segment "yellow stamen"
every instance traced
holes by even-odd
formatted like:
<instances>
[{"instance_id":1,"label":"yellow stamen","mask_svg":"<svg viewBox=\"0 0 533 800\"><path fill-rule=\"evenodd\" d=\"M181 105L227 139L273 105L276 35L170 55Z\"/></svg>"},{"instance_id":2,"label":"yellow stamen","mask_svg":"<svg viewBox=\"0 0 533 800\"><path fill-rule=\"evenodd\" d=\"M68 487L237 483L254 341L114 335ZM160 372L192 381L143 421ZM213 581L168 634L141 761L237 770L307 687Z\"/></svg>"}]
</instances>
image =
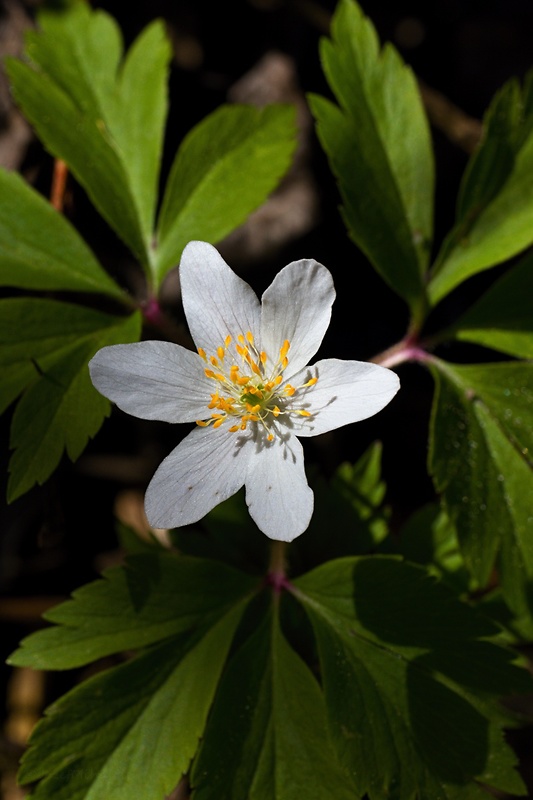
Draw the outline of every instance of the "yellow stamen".
<instances>
[{"instance_id":1,"label":"yellow stamen","mask_svg":"<svg viewBox=\"0 0 533 800\"><path fill-rule=\"evenodd\" d=\"M251 331L238 334L235 342L229 334L224 341L224 346L217 347L214 353L208 356L202 348L197 349L200 356L209 365L204 368L205 376L216 381L217 391L211 392L207 407L211 413L209 420L197 420L199 427L211 426L216 429L228 423L226 430L232 433L246 431L249 423L259 424L264 432L265 441L272 442L276 439L277 428L271 423L280 416L298 415L302 417L312 417L311 412L288 404L286 398L291 398L307 388L317 383L317 377L311 378L303 385L295 386L284 382L283 372L289 364L288 354L290 347L289 341L285 339L279 351L279 358L274 366L266 351L259 351ZM238 364L233 362L238 358L242 359ZM295 406L301 405L295 398ZM227 350L232 343L232 350Z\"/></svg>"},{"instance_id":2,"label":"yellow stamen","mask_svg":"<svg viewBox=\"0 0 533 800\"><path fill-rule=\"evenodd\" d=\"M290 342L287 340L285 340L280 350L280 359L281 361L286 357L288 352L290 348Z\"/></svg>"}]
</instances>

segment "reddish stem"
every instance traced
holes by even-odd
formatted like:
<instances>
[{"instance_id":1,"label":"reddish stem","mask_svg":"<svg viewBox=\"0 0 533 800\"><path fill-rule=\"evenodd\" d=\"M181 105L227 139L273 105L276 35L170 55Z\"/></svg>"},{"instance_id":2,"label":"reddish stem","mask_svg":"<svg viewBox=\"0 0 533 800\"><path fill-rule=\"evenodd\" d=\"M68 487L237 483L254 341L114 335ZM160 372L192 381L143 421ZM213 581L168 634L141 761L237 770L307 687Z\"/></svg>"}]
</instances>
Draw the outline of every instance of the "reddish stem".
<instances>
[{"instance_id":1,"label":"reddish stem","mask_svg":"<svg viewBox=\"0 0 533 800\"><path fill-rule=\"evenodd\" d=\"M60 159L55 159L52 181L50 201L52 206L58 211L62 212L64 208L66 185L68 174L68 168L66 163Z\"/></svg>"},{"instance_id":2,"label":"reddish stem","mask_svg":"<svg viewBox=\"0 0 533 800\"><path fill-rule=\"evenodd\" d=\"M371 362L385 367L390 368L409 361L421 363L427 363L433 361L433 356L420 344L415 336L407 335L404 339L371 359Z\"/></svg>"}]
</instances>

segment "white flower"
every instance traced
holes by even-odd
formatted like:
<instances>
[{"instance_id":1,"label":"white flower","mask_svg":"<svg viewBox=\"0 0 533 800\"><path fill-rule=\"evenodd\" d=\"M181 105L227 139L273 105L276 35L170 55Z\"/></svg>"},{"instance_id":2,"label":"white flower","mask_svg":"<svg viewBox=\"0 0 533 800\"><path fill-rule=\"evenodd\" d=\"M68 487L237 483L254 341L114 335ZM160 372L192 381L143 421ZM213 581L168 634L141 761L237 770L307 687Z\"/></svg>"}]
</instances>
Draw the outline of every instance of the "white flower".
<instances>
[{"instance_id":1,"label":"white flower","mask_svg":"<svg viewBox=\"0 0 533 800\"><path fill-rule=\"evenodd\" d=\"M129 414L145 419L178 423L197 422L196 426L160 465L147 489L145 503L148 520L153 527L172 528L196 522L218 504L245 486L248 509L257 526L272 539L291 541L308 527L313 509L313 494L306 481L302 446L297 437L315 436L374 415L390 402L400 386L396 373L371 363L327 359L307 366L319 347L328 326L335 293L330 272L314 260L295 261L282 269L259 301L251 287L230 269L215 248L204 242L190 242L184 250L179 269L184 309L197 353L170 342L152 341L103 347L89 363L93 383L100 392Z\"/></svg>"}]
</instances>

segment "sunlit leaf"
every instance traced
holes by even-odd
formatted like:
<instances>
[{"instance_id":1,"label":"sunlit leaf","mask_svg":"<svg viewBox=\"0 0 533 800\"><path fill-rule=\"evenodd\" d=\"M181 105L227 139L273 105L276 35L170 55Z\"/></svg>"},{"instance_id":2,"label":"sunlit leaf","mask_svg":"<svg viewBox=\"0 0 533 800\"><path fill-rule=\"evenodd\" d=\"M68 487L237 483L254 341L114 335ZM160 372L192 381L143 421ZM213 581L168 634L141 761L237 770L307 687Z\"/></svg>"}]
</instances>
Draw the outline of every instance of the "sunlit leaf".
<instances>
[{"instance_id":1,"label":"sunlit leaf","mask_svg":"<svg viewBox=\"0 0 533 800\"><path fill-rule=\"evenodd\" d=\"M104 656L147 646L183 632L192 630L211 619L217 619L233 604L252 590L258 581L217 562L178 556L167 553L144 553L128 557L125 567L112 568L104 573L104 580L98 580L77 590L71 599L45 613L44 618L54 625L27 636L9 660L10 664L38 669L68 669L86 664Z\"/></svg>"},{"instance_id":2,"label":"sunlit leaf","mask_svg":"<svg viewBox=\"0 0 533 800\"><path fill-rule=\"evenodd\" d=\"M148 800L160 800L171 792L187 769L198 745L235 629L245 608L241 602L210 626L191 634L175 637L147 651L130 662L97 675L70 692L49 708L47 714L34 731L18 777L25 784L42 779L30 796L35 800L129 800L133 795Z\"/></svg>"},{"instance_id":3,"label":"sunlit leaf","mask_svg":"<svg viewBox=\"0 0 533 800\"><path fill-rule=\"evenodd\" d=\"M351 237L393 289L418 310L423 304L425 291L423 277L427 267L432 238L434 167L428 126L414 76L393 47L387 44L380 52L376 31L354 0L340 0L332 22L330 39L322 40L321 55L325 75L340 106L314 94L310 99L311 109L317 121L317 132L338 182L343 202L343 216Z\"/></svg>"},{"instance_id":4,"label":"sunlit leaf","mask_svg":"<svg viewBox=\"0 0 533 800\"><path fill-rule=\"evenodd\" d=\"M477 343L519 358L533 359L533 256L529 254L515 266L506 272L452 327L457 339Z\"/></svg>"},{"instance_id":5,"label":"sunlit leaf","mask_svg":"<svg viewBox=\"0 0 533 800\"><path fill-rule=\"evenodd\" d=\"M277 617L266 619L234 656L221 682L199 755L194 764L191 780L196 800L298 800L304 797L311 800L333 797L337 800L353 800L354 796L349 775L341 770L328 736L324 699L320 688L311 671L290 646L282 634Z\"/></svg>"},{"instance_id":6,"label":"sunlit leaf","mask_svg":"<svg viewBox=\"0 0 533 800\"><path fill-rule=\"evenodd\" d=\"M533 473L531 463L533 448L533 363L519 362L473 366L461 366L437 361L433 369L437 387L432 416L429 465L437 490L442 493L448 514L456 526L465 562L480 585L485 587L497 563L504 595L516 614L524 613L531 598L529 585L533 577L533 518L530 501L533 491Z\"/></svg>"},{"instance_id":7,"label":"sunlit leaf","mask_svg":"<svg viewBox=\"0 0 533 800\"><path fill-rule=\"evenodd\" d=\"M437 256L428 288L431 304L436 304L453 289L472 275L503 262L521 252L533 243L533 232L530 222L533 211L533 191L531 179L533 168L533 72L527 77L522 91L514 78L495 97L484 119L484 138L466 170L460 191L456 223Z\"/></svg>"},{"instance_id":8,"label":"sunlit leaf","mask_svg":"<svg viewBox=\"0 0 533 800\"><path fill-rule=\"evenodd\" d=\"M87 366L88 361L101 346L139 340L141 319L138 312L128 317L117 317L66 303L36 298L15 298L2 301L7 318L3 316L1 326L0 359L6 374L6 387L2 398L4 406L25 389L13 415L10 444L15 451L11 457L8 497L12 501L37 483L43 483L56 468L64 450L73 461L81 454L91 436L95 436L110 408L109 402L96 391L91 383Z\"/></svg>"},{"instance_id":9,"label":"sunlit leaf","mask_svg":"<svg viewBox=\"0 0 533 800\"><path fill-rule=\"evenodd\" d=\"M293 107L272 105L261 109L250 106L229 105L220 107L201 122L185 137L178 151L168 179L158 223L157 238L156 271L160 281L170 268L178 264L185 244L194 239L216 243L242 223L251 212L263 202L276 187L289 166L295 147L295 113Z\"/></svg>"},{"instance_id":10,"label":"sunlit leaf","mask_svg":"<svg viewBox=\"0 0 533 800\"><path fill-rule=\"evenodd\" d=\"M146 267L150 264L154 213L156 206L164 127L167 110L167 75L170 47L161 22L156 20L142 32L122 63L122 37L116 22L105 11L92 11L87 3L76 3L66 11L45 11L39 15L39 30L28 32L25 53L28 60L8 59L7 68L15 99L45 145L54 156L64 160L102 215Z\"/></svg>"},{"instance_id":11,"label":"sunlit leaf","mask_svg":"<svg viewBox=\"0 0 533 800\"><path fill-rule=\"evenodd\" d=\"M18 174L0 169L0 285L39 290L69 290L101 293L120 296L123 292L99 264L92 252L69 222L60 214L37 192L28 185Z\"/></svg>"}]
</instances>

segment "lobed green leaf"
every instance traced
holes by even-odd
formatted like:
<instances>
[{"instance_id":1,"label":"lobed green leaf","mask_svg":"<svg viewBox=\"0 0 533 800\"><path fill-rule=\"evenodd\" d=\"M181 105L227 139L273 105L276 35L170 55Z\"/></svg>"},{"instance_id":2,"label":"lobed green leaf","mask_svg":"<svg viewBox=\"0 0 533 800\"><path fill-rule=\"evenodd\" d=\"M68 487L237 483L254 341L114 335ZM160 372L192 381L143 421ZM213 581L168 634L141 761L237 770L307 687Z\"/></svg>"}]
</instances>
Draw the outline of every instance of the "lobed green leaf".
<instances>
[{"instance_id":1,"label":"lobed green leaf","mask_svg":"<svg viewBox=\"0 0 533 800\"><path fill-rule=\"evenodd\" d=\"M9 663L16 666L29 666L35 669L68 669L84 665L104 656L147 646L196 628L211 619L218 619L228 608L254 589L257 581L243 573L217 562L173 555L169 553L146 553L129 556L124 566L107 570L101 579L89 584L74 592L72 599L46 612L43 617L54 625L25 637L17 651L10 656Z\"/></svg>"},{"instance_id":2,"label":"lobed green leaf","mask_svg":"<svg viewBox=\"0 0 533 800\"><path fill-rule=\"evenodd\" d=\"M120 297L123 293L120 288L103 269L92 252L69 222L17 174L0 169L0 285L37 290L70 290L86 292L97 292Z\"/></svg>"},{"instance_id":3,"label":"lobed green leaf","mask_svg":"<svg viewBox=\"0 0 533 800\"><path fill-rule=\"evenodd\" d=\"M351 772L357 798L367 794L370 800L407 800L415 797L471 800L487 796L477 782L519 795L525 789L515 767L516 758L504 741L501 729L505 717L495 701L500 694L526 690L530 680L527 672L513 664L513 653L485 639L497 633L497 627L465 604L421 568L392 557L372 556L331 561L295 581L295 594L307 612L315 632L330 729L340 761Z\"/></svg>"},{"instance_id":4,"label":"lobed green leaf","mask_svg":"<svg viewBox=\"0 0 533 800\"><path fill-rule=\"evenodd\" d=\"M295 147L295 112L293 107L272 105L261 109L250 106L229 105L220 107L192 129L183 141L176 155L166 187L157 228L156 274L159 281L178 263L185 244L192 240L217 242L241 224L252 211L259 206L276 187L289 166Z\"/></svg>"},{"instance_id":5,"label":"lobed green leaf","mask_svg":"<svg viewBox=\"0 0 533 800\"><path fill-rule=\"evenodd\" d=\"M46 11L39 15L39 30L29 33L25 52L28 62L10 58L6 65L15 99L50 153L64 160L102 215L146 268L150 265L153 223L157 197L160 161L167 108L166 81L170 47L161 22L155 21L141 33L122 64L122 44L120 32L114 20L104 12L91 10L85 3L78 3L63 12Z\"/></svg>"},{"instance_id":6,"label":"lobed green leaf","mask_svg":"<svg viewBox=\"0 0 533 800\"><path fill-rule=\"evenodd\" d=\"M11 457L7 499L14 500L37 483L43 483L57 466L65 449L73 461L81 454L89 438L97 432L110 409L109 402L94 390L86 364L97 350L106 345L139 340L141 320L138 311L126 318L105 314L58 301L35 298L13 298L2 301L0 359L5 369L6 383L0 396L3 408L24 390L13 415L10 444L15 451Z\"/></svg>"},{"instance_id":7,"label":"lobed green leaf","mask_svg":"<svg viewBox=\"0 0 533 800\"><path fill-rule=\"evenodd\" d=\"M533 296L533 254L528 254L491 286L489 290L458 320L453 329L454 336L460 340L473 342L519 358L529 359L533 358L533 304L530 300Z\"/></svg>"},{"instance_id":8,"label":"lobed green leaf","mask_svg":"<svg viewBox=\"0 0 533 800\"><path fill-rule=\"evenodd\" d=\"M354 797L349 775L340 768L328 735L324 699L319 685L309 668L289 645L282 633L275 609L263 621L231 660L221 682L202 744L191 774L194 800L299 800L303 797L313 800L334 796L337 800L350 800Z\"/></svg>"},{"instance_id":9,"label":"lobed green leaf","mask_svg":"<svg viewBox=\"0 0 533 800\"><path fill-rule=\"evenodd\" d=\"M429 466L437 491L442 492L447 512L456 526L465 563L481 586L486 586L497 560L502 588L507 601L516 614L522 615L531 604L530 587L533 576L533 521L529 500L533 491L533 475L530 456L533 446L533 395L532 386L533 364L525 362L512 362L474 366L460 366L438 361L432 369L437 385L432 415Z\"/></svg>"},{"instance_id":10,"label":"lobed green leaf","mask_svg":"<svg viewBox=\"0 0 533 800\"><path fill-rule=\"evenodd\" d=\"M147 800L160 800L172 791L186 771L198 745L234 633L245 605L240 602L211 625L199 629L195 634L178 636L143 653L132 661L91 678L53 704L34 731L22 763L19 779L23 784L42 779L31 795L33 800L126 800L135 795Z\"/></svg>"},{"instance_id":11,"label":"lobed green leaf","mask_svg":"<svg viewBox=\"0 0 533 800\"><path fill-rule=\"evenodd\" d=\"M310 105L317 122L317 132L338 182L343 202L343 216L351 237L393 289L419 311L425 302L424 275L427 268L432 239L433 221L434 166L428 125L414 76L391 45L387 45L380 53L376 31L354 0L341 0L333 17L330 40L322 40L321 55L324 72L340 106L318 96L310 96Z\"/></svg>"},{"instance_id":12,"label":"lobed green leaf","mask_svg":"<svg viewBox=\"0 0 533 800\"><path fill-rule=\"evenodd\" d=\"M533 191L530 177L533 170L533 72L527 77L522 91L514 78L496 95L484 118L484 137L468 166L461 185L455 224L437 256L428 287L430 302L435 305L458 285L471 276L505 261L529 247L533 242L530 220L533 209Z\"/></svg>"}]
</instances>

